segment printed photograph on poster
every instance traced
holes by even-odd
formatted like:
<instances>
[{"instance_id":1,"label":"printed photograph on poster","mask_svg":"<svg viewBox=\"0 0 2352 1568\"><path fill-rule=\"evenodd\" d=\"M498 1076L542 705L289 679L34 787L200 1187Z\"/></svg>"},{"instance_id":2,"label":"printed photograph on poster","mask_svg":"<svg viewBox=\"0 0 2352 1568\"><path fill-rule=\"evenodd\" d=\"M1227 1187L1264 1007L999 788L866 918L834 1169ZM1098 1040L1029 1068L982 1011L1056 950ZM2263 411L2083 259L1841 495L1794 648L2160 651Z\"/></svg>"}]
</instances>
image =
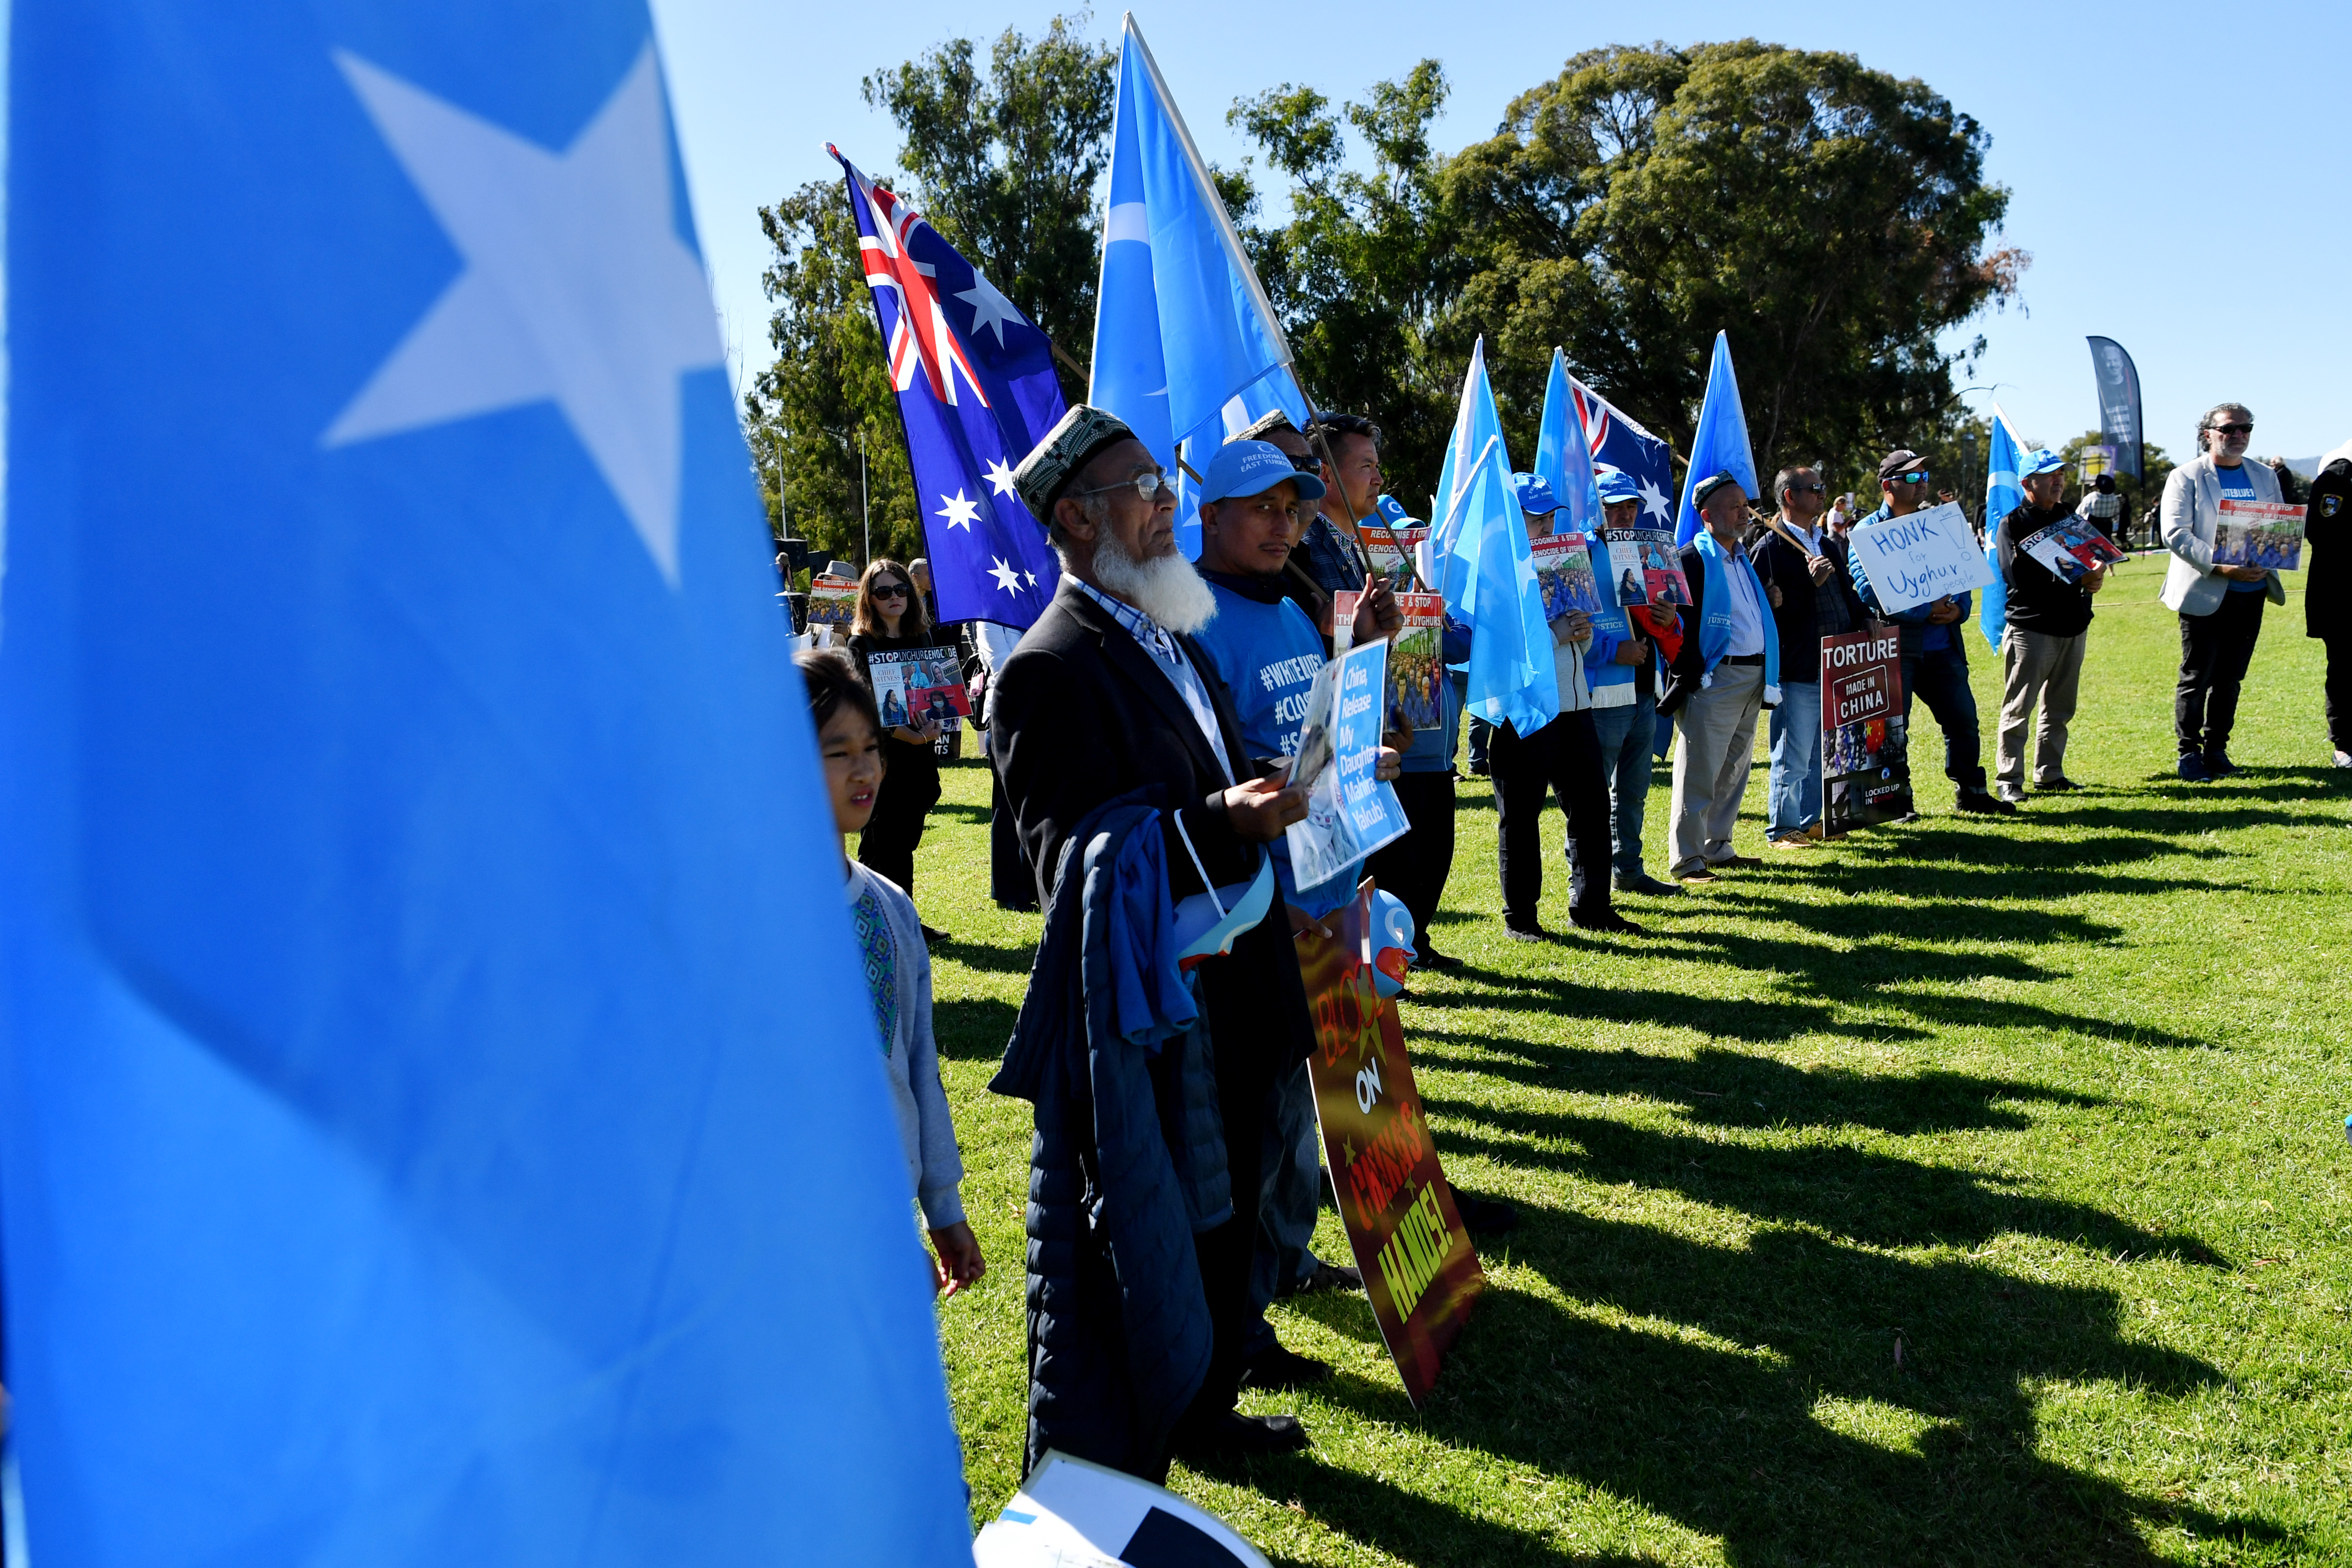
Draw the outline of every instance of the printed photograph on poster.
<instances>
[{"instance_id":1,"label":"printed photograph on poster","mask_svg":"<svg viewBox=\"0 0 2352 1568\"><path fill-rule=\"evenodd\" d=\"M2019 551L2045 566L2063 581L2074 584L2093 569L2126 560L2126 554L2085 518L2069 517L2027 537L2018 544Z\"/></svg>"},{"instance_id":2,"label":"printed photograph on poster","mask_svg":"<svg viewBox=\"0 0 2352 1568\"><path fill-rule=\"evenodd\" d=\"M1532 542L1531 559L1540 590L1547 621L1556 621L1573 612L1597 616L1604 614L1586 539L1576 535L1554 536Z\"/></svg>"},{"instance_id":3,"label":"printed photograph on poster","mask_svg":"<svg viewBox=\"0 0 2352 1568\"><path fill-rule=\"evenodd\" d=\"M1389 640L1387 728L1391 731L1417 731L1440 728L1443 721L1442 685L1447 679L1443 650L1444 607L1442 595L1427 593L1398 593L1393 595L1404 621L1402 629ZM1345 590L1333 595L1335 626L1351 624L1361 593Z\"/></svg>"},{"instance_id":4,"label":"printed photograph on poster","mask_svg":"<svg viewBox=\"0 0 2352 1568\"><path fill-rule=\"evenodd\" d=\"M1484 1285L1484 1276L1431 1139L1393 1002L1381 997L1375 977L1377 950L1368 883L1339 921L1337 938L1318 929L1300 935L1297 951L1316 1038L1309 1070L1326 1157L1353 1258L1364 1276L1366 1296L1410 1399L1417 1407L1427 1397Z\"/></svg>"},{"instance_id":5,"label":"printed photograph on poster","mask_svg":"<svg viewBox=\"0 0 2352 1568\"><path fill-rule=\"evenodd\" d=\"M1948 502L1899 518L1890 517L1857 527L1850 536L1850 545L1885 610L1900 611L1989 585L1997 576L1959 504Z\"/></svg>"},{"instance_id":6,"label":"printed photograph on poster","mask_svg":"<svg viewBox=\"0 0 2352 1568\"><path fill-rule=\"evenodd\" d=\"M1914 809L1907 758L1907 726L1903 715L1899 632L1890 629L1883 632L1863 631L1822 639L1822 673L1823 783L1822 837L1836 837L1853 828L1896 820Z\"/></svg>"},{"instance_id":7,"label":"printed photograph on poster","mask_svg":"<svg viewBox=\"0 0 2352 1568\"><path fill-rule=\"evenodd\" d=\"M1384 531L1371 527L1361 529L1361 537L1373 570L1391 582L1414 572L1415 552L1430 532L1427 527L1396 528Z\"/></svg>"},{"instance_id":8,"label":"printed photograph on poster","mask_svg":"<svg viewBox=\"0 0 2352 1568\"><path fill-rule=\"evenodd\" d=\"M1307 788L1307 816L1284 829L1296 885L1302 889L1319 887L1403 834L1409 826L1392 786L1376 777L1375 769L1384 727L1388 643L1384 638L1349 648L1318 672L1291 777Z\"/></svg>"},{"instance_id":9,"label":"printed photograph on poster","mask_svg":"<svg viewBox=\"0 0 2352 1568\"><path fill-rule=\"evenodd\" d=\"M1617 604L1622 607L1644 603L1654 605L1690 604L1689 588L1681 568L1680 556L1670 532L1657 529L1634 528L1631 529L1603 529L1601 536L1607 550L1609 573Z\"/></svg>"},{"instance_id":10,"label":"printed photograph on poster","mask_svg":"<svg viewBox=\"0 0 2352 1568\"><path fill-rule=\"evenodd\" d=\"M856 584L822 577L814 579L809 594L806 615L806 629L814 634L821 627L832 628L831 642L839 643L851 635L858 590Z\"/></svg>"},{"instance_id":11,"label":"printed photograph on poster","mask_svg":"<svg viewBox=\"0 0 2352 1568\"><path fill-rule=\"evenodd\" d=\"M865 658L883 726L918 729L927 721L938 722L944 731L955 730L961 718L971 716L969 695L961 680L956 649L938 647L869 652Z\"/></svg>"},{"instance_id":12,"label":"printed photograph on poster","mask_svg":"<svg viewBox=\"0 0 2352 1568\"><path fill-rule=\"evenodd\" d=\"M2277 570L2300 570L2307 510L2304 506L2223 500L2220 504L2212 556L2214 565L2239 565Z\"/></svg>"}]
</instances>

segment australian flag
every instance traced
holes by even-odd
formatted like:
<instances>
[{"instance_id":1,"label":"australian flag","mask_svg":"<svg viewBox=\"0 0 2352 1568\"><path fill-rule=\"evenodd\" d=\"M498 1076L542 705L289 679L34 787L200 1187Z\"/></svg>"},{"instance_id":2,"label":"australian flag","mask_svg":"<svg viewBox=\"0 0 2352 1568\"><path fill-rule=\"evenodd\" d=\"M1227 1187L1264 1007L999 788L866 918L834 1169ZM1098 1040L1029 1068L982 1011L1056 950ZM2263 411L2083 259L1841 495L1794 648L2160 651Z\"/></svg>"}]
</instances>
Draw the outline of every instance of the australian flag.
<instances>
[{"instance_id":1,"label":"australian flag","mask_svg":"<svg viewBox=\"0 0 2352 1568\"><path fill-rule=\"evenodd\" d=\"M830 145L845 171L863 259L904 426L940 621L989 620L1024 629L1045 610L1056 588L1060 567L1042 525L1025 508L1013 486L1013 469L1066 412L1047 337L902 199L873 183Z\"/></svg>"},{"instance_id":2,"label":"australian flag","mask_svg":"<svg viewBox=\"0 0 2352 1568\"><path fill-rule=\"evenodd\" d=\"M1642 493L1642 525L1671 530L1676 496L1673 479L1671 450L1667 444L1616 408L1582 382L1570 377L1570 386L1588 437L1593 462L1613 466L1632 479Z\"/></svg>"}]
</instances>

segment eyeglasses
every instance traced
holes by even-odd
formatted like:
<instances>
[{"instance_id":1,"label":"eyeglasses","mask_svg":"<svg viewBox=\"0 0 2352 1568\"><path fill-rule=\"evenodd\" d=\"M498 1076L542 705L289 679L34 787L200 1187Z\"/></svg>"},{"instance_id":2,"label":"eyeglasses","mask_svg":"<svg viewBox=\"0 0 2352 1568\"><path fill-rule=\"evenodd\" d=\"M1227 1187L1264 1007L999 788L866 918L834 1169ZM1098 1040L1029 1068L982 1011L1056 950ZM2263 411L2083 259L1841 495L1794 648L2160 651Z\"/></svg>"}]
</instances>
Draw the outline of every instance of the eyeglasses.
<instances>
[{"instance_id":1,"label":"eyeglasses","mask_svg":"<svg viewBox=\"0 0 2352 1568\"><path fill-rule=\"evenodd\" d=\"M1291 456L1289 459L1297 471L1309 473L1319 473L1321 465L1318 458L1310 454Z\"/></svg>"},{"instance_id":2,"label":"eyeglasses","mask_svg":"<svg viewBox=\"0 0 2352 1568\"><path fill-rule=\"evenodd\" d=\"M2211 427L2225 436L2233 437L2242 437L2249 436L2253 426L2251 422L2217 425Z\"/></svg>"},{"instance_id":3,"label":"eyeglasses","mask_svg":"<svg viewBox=\"0 0 2352 1568\"><path fill-rule=\"evenodd\" d=\"M1821 482L1811 484L1792 484L1787 487L1789 490L1801 493L1825 493L1826 486Z\"/></svg>"},{"instance_id":4,"label":"eyeglasses","mask_svg":"<svg viewBox=\"0 0 2352 1568\"><path fill-rule=\"evenodd\" d=\"M1162 470L1153 469L1135 475L1132 479L1105 486L1066 493L1078 497L1090 496L1131 489L1143 501L1151 502L1164 490L1173 493L1174 484Z\"/></svg>"},{"instance_id":5,"label":"eyeglasses","mask_svg":"<svg viewBox=\"0 0 2352 1568\"><path fill-rule=\"evenodd\" d=\"M1891 482L1910 485L1925 485L1930 477L1927 470L1919 470L1893 477Z\"/></svg>"},{"instance_id":6,"label":"eyeglasses","mask_svg":"<svg viewBox=\"0 0 2352 1568\"><path fill-rule=\"evenodd\" d=\"M904 598L908 596L909 589L905 584L877 584L872 590L872 596L877 599L884 598Z\"/></svg>"}]
</instances>

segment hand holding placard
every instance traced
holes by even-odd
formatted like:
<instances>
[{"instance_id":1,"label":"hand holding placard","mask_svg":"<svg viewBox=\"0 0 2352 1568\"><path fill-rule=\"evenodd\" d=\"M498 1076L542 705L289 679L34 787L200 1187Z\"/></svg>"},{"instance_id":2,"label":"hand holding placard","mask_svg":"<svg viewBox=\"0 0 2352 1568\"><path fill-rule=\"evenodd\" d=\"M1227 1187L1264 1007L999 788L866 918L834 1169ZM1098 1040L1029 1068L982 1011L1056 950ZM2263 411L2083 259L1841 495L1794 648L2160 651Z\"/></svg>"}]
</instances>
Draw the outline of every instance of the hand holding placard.
<instances>
[{"instance_id":1,"label":"hand holding placard","mask_svg":"<svg viewBox=\"0 0 2352 1568\"><path fill-rule=\"evenodd\" d=\"M1858 527L1852 535L1852 546L1884 610L1894 613L1990 584L1994 579L1992 567L1977 543L1964 512L1957 503L1946 503L1905 516L1885 518Z\"/></svg>"}]
</instances>

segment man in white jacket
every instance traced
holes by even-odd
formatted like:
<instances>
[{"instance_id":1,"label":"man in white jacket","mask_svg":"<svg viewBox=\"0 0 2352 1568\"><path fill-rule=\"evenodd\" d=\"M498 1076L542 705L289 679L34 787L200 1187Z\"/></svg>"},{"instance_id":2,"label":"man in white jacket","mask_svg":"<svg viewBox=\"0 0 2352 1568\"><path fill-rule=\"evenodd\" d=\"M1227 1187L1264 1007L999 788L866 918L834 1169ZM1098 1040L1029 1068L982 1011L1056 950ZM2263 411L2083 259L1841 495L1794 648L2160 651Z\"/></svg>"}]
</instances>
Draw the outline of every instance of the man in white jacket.
<instances>
[{"instance_id":1,"label":"man in white jacket","mask_svg":"<svg viewBox=\"0 0 2352 1568\"><path fill-rule=\"evenodd\" d=\"M2237 771L2226 753L2241 686L2260 633L2265 599L2284 603L2284 591L2272 572L2250 565L2215 565L2214 547L2220 504L2225 500L2277 503L2281 497L2275 475L2263 464L2244 462L2254 417L2243 405L2225 402L2208 411L2199 425L2200 456L2169 476L2161 505L2160 534L2171 556L2160 601L2180 616L2182 656L2174 704L2179 777L2194 782L2207 782Z\"/></svg>"}]
</instances>

